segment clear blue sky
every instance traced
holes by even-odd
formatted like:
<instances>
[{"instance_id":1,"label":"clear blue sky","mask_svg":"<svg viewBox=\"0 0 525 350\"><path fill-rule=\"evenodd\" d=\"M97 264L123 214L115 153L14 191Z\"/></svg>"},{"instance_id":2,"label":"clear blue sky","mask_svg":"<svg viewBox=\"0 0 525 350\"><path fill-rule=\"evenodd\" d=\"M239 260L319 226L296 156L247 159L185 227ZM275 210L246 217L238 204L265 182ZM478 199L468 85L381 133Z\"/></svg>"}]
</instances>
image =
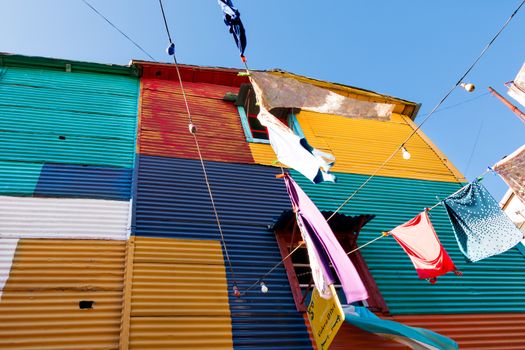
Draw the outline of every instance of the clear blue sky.
<instances>
[{"instance_id":1,"label":"clear blue sky","mask_svg":"<svg viewBox=\"0 0 525 350\"><path fill-rule=\"evenodd\" d=\"M239 9L247 31L248 45L246 53L251 68L258 69L280 68L291 72L368 89L421 103L419 122L454 84L521 1L517 0L458 0L425 1L417 0L383 1L365 0L357 1L269 0L259 1L238 0L234 3ZM504 93L503 83L513 79L525 59L525 7L518 14L467 79L477 85L476 92L469 94L458 88L446 102L443 110L435 114L422 129L470 180L502 157L524 144L525 126L512 113L491 95L484 95L489 85ZM108 63L126 64L132 59L149 59L79 0L3 0L0 27L0 51L21 54ZM222 21L220 10L215 0L163 0L175 42L178 60L182 63L211 66L241 67L238 52ZM165 52L167 39L157 0L124 1L88 0L91 4L108 17L159 61L170 61ZM483 182L499 201L507 187L497 176L489 175ZM476 150L472 153L478 131L480 135Z\"/></svg>"}]
</instances>

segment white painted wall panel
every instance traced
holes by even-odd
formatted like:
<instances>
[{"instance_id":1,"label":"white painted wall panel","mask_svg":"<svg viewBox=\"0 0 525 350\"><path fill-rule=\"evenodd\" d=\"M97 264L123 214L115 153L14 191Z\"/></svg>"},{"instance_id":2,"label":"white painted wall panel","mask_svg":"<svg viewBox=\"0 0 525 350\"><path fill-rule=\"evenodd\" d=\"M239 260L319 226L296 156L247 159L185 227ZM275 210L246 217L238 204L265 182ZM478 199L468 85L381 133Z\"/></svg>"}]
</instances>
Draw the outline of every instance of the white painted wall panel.
<instances>
[{"instance_id":1,"label":"white painted wall panel","mask_svg":"<svg viewBox=\"0 0 525 350\"><path fill-rule=\"evenodd\" d=\"M121 201L90 199L45 198L0 196L0 238L60 238L83 239L108 239L125 240L128 236L130 201Z\"/></svg>"},{"instance_id":2,"label":"white painted wall panel","mask_svg":"<svg viewBox=\"0 0 525 350\"><path fill-rule=\"evenodd\" d=\"M4 287L9 277L10 272L13 260L16 250L18 242L18 239L0 239L0 302L2 297Z\"/></svg>"}]
</instances>

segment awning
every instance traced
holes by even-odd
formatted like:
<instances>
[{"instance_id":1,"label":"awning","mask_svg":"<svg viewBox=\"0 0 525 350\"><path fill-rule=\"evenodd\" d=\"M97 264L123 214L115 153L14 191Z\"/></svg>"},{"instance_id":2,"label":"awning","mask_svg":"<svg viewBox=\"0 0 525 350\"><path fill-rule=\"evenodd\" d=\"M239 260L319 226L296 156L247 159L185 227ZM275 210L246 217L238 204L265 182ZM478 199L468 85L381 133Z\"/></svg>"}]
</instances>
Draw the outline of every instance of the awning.
<instances>
[{"instance_id":1,"label":"awning","mask_svg":"<svg viewBox=\"0 0 525 350\"><path fill-rule=\"evenodd\" d=\"M459 349L458 344L450 338L441 335L432 331L421 328L407 326L398 322L381 319L365 307L347 305L343 307L345 314L345 321L352 325L357 327L363 330L385 338L394 340L407 346L415 350L452 350Z\"/></svg>"}]
</instances>

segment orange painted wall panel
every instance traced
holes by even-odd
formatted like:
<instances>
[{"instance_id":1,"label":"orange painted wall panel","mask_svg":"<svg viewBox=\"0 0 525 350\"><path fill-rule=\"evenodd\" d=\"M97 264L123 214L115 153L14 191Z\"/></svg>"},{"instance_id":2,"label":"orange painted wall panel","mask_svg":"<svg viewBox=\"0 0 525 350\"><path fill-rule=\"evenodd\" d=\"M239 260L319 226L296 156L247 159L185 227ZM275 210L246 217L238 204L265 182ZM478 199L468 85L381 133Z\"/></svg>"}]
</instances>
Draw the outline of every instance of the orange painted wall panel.
<instances>
[{"instance_id":1,"label":"orange painted wall panel","mask_svg":"<svg viewBox=\"0 0 525 350\"><path fill-rule=\"evenodd\" d=\"M120 241L85 240L21 239L18 244L9 276L0 303L0 349L39 349L118 349L121 318L124 263L126 242ZM89 309L80 309L79 301L93 301L93 307Z\"/></svg>"}]
</instances>

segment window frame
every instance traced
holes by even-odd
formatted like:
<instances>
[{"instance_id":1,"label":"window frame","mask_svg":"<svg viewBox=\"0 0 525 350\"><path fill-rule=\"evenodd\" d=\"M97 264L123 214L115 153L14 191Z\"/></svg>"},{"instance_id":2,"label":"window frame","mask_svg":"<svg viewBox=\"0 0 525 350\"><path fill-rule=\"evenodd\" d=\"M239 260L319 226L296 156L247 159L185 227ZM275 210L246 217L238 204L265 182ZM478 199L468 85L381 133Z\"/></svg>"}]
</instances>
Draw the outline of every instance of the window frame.
<instances>
[{"instance_id":1,"label":"window frame","mask_svg":"<svg viewBox=\"0 0 525 350\"><path fill-rule=\"evenodd\" d=\"M237 107L238 113L240 117L241 123L247 142L254 143L270 144L270 140L266 139L257 138L253 137L246 112L244 106L240 105ZM295 114L289 113L287 116L287 124L294 133L299 137L304 138L304 134L300 126Z\"/></svg>"},{"instance_id":2,"label":"window frame","mask_svg":"<svg viewBox=\"0 0 525 350\"><path fill-rule=\"evenodd\" d=\"M372 275L371 274L365 261L360 252L356 251L351 256L351 260L354 265L367 289L369 296L367 300L363 301L364 305L373 311L380 312L388 316L389 310ZM309 290L304 291L301 287L291 257L284 260L283 263L289 282L292 294L296 307L297 311L305 313L307 309L306 301ZM279 250L283 259L290 253L290 250L296 247L295 243L296 239L301 240L301 235L294 218L292 224L285 228L282 227L274 229L275 236L278 244ZM346 251L357 248L357 237L359 232L362 227L359 227L357 233L348 231L344 232L334 232L338 240Z\"/></svg>"}]
</instances>

